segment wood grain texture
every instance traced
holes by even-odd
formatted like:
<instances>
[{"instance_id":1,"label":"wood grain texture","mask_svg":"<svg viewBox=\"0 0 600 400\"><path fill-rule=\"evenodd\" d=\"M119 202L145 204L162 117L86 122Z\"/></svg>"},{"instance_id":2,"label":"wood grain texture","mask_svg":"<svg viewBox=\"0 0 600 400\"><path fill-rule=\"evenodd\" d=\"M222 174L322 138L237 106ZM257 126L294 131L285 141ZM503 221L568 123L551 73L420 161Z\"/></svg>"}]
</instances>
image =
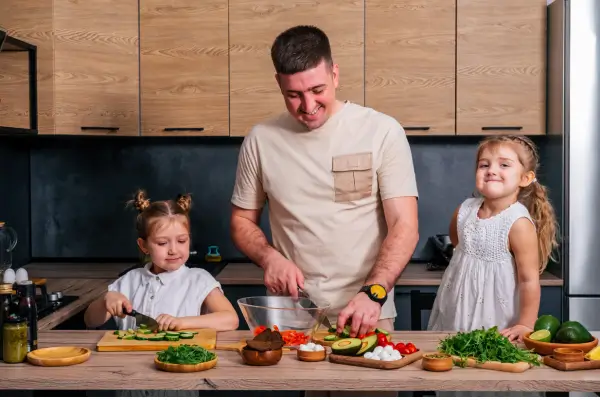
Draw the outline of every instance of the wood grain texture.
<instances>
[{"instance_id":1,"label":"wood grain texture","mask_svg":"<svg viewBox=\"0 0 600 400\"><path fill-rule=\"evenodd\" d=\"M74 134L134 136L139 134L138 118L139 114L138 7L138 1L100 0L89 1L79 0L54 0L55 56L55 86L56 134ZM100 130L82 131L81 126L119 127L119 131Z\"/></svg>"},{"instance_id":2,"label":"wood grain texture","mask_svg":"<svg viewBox=\"0 0 600 400\"><path fill-rule=\"evenodd\" d=\"M351 101L358 104L364 105L364 0L333 0L329 1L305 0L288 1L284 0L229 0L230 52L230 136L245 136L253 126L286 110L284 101L274 76L274 69L270 55L270 48L277 35L287 29L300 24L308 24L317 26L327 34L330 40L334 61L340 65L340 84L337 91L338 99Z\"/></svg>"},{"instance_id":3,"label":"wood grain texture","mask_svg":"<svg viewBox=\"0 0 600 400\"><path fill-rule=\"evenodd\" d=\"M494 0L460 0L457 7L457 133L461 135L501 134L514 133L533 135L545 133L546 0L505 0L501 2ZM486 126L496 127L523 126L521 131L491 130L481 130Z\"/></svg>"},{"instance_id":4,"label":"wood grain texture","mask_svg":"<svg viewBox=\"0 0 600 400\"><path fill-rule=\"evenodd\" d=\"M217 277L217 280L224 285L264 285L264 273L262 269L251 263L229 263ZM395 285L404 286L436 286L440 284L444 271L431 271L427 270L425 264L419 263L410 263L406 267ZM540 278L540 284L543 286L563 286L563 280L545 271Z\"/></svg>"},{"instance_id":5,"label":"wood grain texture","mask_svg":"<svg viewBox=\"0 0 600 400\"><path fill-rule=\"evenodd\" d=\"M430 390L499 391L580 391L593 392L600 391L600 375L594 371L571 371L567 373L543 365L518 374L470 368L457 368L440 374L422 370L419 361L397 370L387 371L323 362L310 363L299 361L293 352L285 354L276 366L266 367L245 366L238 352L216 350L219 360L216 367L193 375L168 373L157 370L154 364L155 352L110 353L93 352L87 363L61 368L42 368L26 364L0 364L0 389L50 389L75 390L98 389L110 390L123 389L135 390L144 389L250 390L387 390L416 391ZM94 349L96 343L103 336L103 331L44 331L39 333L39 347L46 347L72 345ZM392 332L393 341L411 341L425 352L434 351L440 339L444 338L449 332ZM217 342L234 343L251 334L247 331L218 332Z\"/></svg>"},{"instance_id":6,"label":"wood grain texture","mask_svg":"<svg viewBox=\"0 0 600 400\"><path fill-rule=\"evenodd\" d=\"M142 135L197 136L217 135L224 136L229 135L229 70L228 39L228 0L204 0L196 3L185 0L141 0L140 20ZM164 132L166 127L189 128L204 127L202 132L192 131Z\"/></svg>"},{"instance_id":7,"label":"wood grain texture","mask_svg":"<svg viewBox=\"0 0 600 400\"><path fill-rule=\"evenodd\" d=\"M531 365L525 362L509 363L503 363L495 361L487 361L482 363L478 363L474 358L468 358L465 363L465 367L491 370L505 372L517 373L521 373L531 368ZM461 361L460 357L453 356L453 359L458 362Z\"/></svg>"},{"instance_id":8,"label":"wood grain texture","mask_svg":"<svg viewBox=\"0 0 600 400\"><path fill-rule=\"evenodd\" d=\"M39 134L54 134L54 59L53 16L52 3L45 0L0 0L0 26L7 30L10 35L37 46L38 121ZM15 53L1 53L0 58L0 120L0 125L8 125L29 127L28 83L22 81L24 75L28 75L28 66L27 61L23 64L20 58L27 55L11 56ZM13 64L9 59L19 58L18 65ZM12 65L10 70L5 69L7 64Z\"/></svg>"},{"instance_id":9,"label":"wood grain texture","mask_svg":"<svg viewBox=\"0 0 600 400\"><path fill-rule=\"evenodd\" d=\"M199 333L190 339L181 339L175 342L168 341L128 340L118 339L114 332L106 332L100 341L97 343L96 350L100 352L119 352L142 351L155 351L164 350L171 346L176 347L183 344L192 345L198 345L210 350L215 349L217 333L215 329L193 329L187 331L194 331Z\"/></svg>"},{"instance_id":10,"label":"wood grain texture","mask_svg":"<svg viewBox=\"0 0 600 400\"><path fill-rule=\"evenodd\" d=\"M543 359L544 363L549 366L558 370L565 371L587 370L596 369L600 369L600 360L572 362L564 362L556 359L552 356L545 356Z\"/></svg>"},{"instance_id":11,"label":"wood grain texture","mask_svg":"<svg viewBox=\"0 0 600 400\"><path fill-rule=\"evenodd\" d=\"M365 73L366 78L365 97L365 105L396 118L405 128L430 127L430 130L406 130L407 135L455 135L455 47L456 13L455 2L446 0L368 0L366 6Z\"/></svg>"}]
</instances>

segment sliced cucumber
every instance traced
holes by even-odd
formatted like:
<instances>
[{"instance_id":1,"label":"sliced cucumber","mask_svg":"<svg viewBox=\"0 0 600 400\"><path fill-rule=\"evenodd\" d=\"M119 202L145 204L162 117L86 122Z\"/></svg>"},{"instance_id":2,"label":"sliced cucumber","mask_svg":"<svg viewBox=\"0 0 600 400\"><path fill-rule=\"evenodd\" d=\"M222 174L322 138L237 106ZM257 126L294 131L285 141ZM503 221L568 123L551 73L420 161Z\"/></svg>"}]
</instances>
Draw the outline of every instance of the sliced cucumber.
<instances>
[{"instance_id":1,"label":"sliced cucumber","mask_svg":"<svg viewBox=\"0 0 600 400\"><path fill-rule=\"evenodd\" d=\"M171 336L167 335L163 338L166 339L168 341L179 341L179 335L177 336Z\"/></svg>"},{"instance_id":2,"label":"sliced cucumber","mask_svg":"<svg viewBox=\"0 0 600 400\"><path fill-rule=\"evenodd\" d=\"M164 341L164 336L160 336L156 335L151 337L150 338L149 336L147 340L150 341Z\"/></svg>"},{"instance_id":3,"label":"sliced cucumber","mask_svg":"<svg viewBox=\"0 0 600 400\"><path fill-rule=\"evenodd\" d=\"M195 335L199 333L196 331L178 331L180 332L175 332L178 333L180 335L187 334L191 335Z\"/></svg>"},{"instance_id":4,"label":"sliced cucumber","mask_svg":"<svg viewBox=\"0 0 600 400\"><path fill-rule=\"evenodd\" d=\"M141 329L146 329L147 327L147 325L145 324L140 324L139 327Z\"/></svg>"},{"instance_id":5,"label":"sliced cucumber","mask_svg":"<svg viewBox=\"0 0 600 400\"><path fill-rule=\"evenodd\" d=\"M128 330L127 328L127 332L131 334L135 334L135 331L133 329L129 328Z\"/></svg>"},{"instance_id":6,"label":"sliced cucumber","mask_svg":"<svg viewBox=\"0 0 600 400\"><path fill-rule=\"evenodd\" d=\"M336 324L332 324L330 328L328 330L329 333L336 333L337 329Z\"/></svg>"},{"instance_id":7,"label":"sliced cucumber","mask_svg":"<svg viewBox=\"0 0 600 400\"><path fill-rule=\"evenodd\" d=\"M334 335L328 335L324 337L324 340L327 341L334 341L338 340L338 339L337 335L333 334Z\"/></svg>"},{"instance_id":8,"label":"sliced cucumber","mask_svg":"<svg viewBox=\"0 0 600 400\"><path fill-rule=\"evenodd\" d=\"M179 336L180 334L180 332L172 331L167 331L164 333L168 336Z\"/></svg>"},{"instance_id":9,"label":"sliced cucumber","mask_svg":"<svg viewBox=\"0 0 600 400\"><path fill-rule=\"evenodd\" d=\"M194 336L194 334L189 332L181 332L179 335L180 338L185 339L192 339Z\"/></svg>"},{"instance_id":10,"label":"sliced cucumber","mask_svg":"<svg viewBox=\"0 0 600 400\"><path fill-rule=\"evenodd\" d=\"M136 335L134 334L126 334L118 336L118 339L127 340L132 340L136 338Z\"/></svg>"},{"instance_id":11,"label":"sliced cucumber","mask_svg":"<svg viewBox=\"0 0 600 400\"><path fill-rule=\"evenodd\" d=\"M137 333L144 334L149 334L153 332L149 329L143 328L139 328L137 331Z\"/></svg>"}]
</instances>

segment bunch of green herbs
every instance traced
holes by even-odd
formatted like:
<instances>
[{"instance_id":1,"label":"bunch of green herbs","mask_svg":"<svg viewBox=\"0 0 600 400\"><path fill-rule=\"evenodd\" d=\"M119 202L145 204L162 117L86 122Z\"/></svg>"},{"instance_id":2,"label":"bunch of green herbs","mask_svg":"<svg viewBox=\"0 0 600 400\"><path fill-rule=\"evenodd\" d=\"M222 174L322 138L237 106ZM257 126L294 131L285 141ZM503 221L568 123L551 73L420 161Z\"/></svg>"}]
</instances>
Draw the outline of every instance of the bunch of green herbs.
<instances>
[{"instance_id":1,"label":"bunch of green herbs","mask_svg":"<svg viewBox=\"0 0 600 400\"><path fill-rule=\"evenodd\" d=\"M216 357L215 353L209 351L198 345L187 345L183 344L178 346L170 346L166 349L157 353L158 360L161 362L175 364L197 364L210 361Z\"/></svg>"},{"instance_id":2,"label":"bunch of green herbs","mask_svg":"<svg viewBox=\"0 0 600 400\"><path fill-rule=\"evenodd\" d=\"M466 365L467 358L473 358L479 363L483 363L489 361L496 361L504 363L510 363L525 362L539 367L540 363L538 355L529 350L516 347L509 339L501 334L495 326L489 329L480 329L469 332L460 332L440 341L438 348L441 352L454 356L460 357L460 361L456 364L462 367Z\"/></svg>"}]
</instances>

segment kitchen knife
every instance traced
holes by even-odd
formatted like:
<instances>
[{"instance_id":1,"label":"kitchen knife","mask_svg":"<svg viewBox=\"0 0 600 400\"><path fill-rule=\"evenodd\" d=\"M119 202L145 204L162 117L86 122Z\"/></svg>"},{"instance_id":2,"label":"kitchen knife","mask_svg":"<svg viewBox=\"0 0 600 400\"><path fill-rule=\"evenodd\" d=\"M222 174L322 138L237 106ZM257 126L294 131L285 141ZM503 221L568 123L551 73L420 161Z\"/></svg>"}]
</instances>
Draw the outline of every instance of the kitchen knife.
<instances>
[{"instance_id":1,"label":"kitchen knife","mask_svg":"<svg viewBox=\"0 0 600 400\"><path fill-rule=\"evenodd\" d=\"M133 309L129 314L125 308L123 309L124 314L134 317L136 322L136 326L139 327L143 323L146 327L152 331L157 331L159 326L158 322L154 319L146 315L140 313Z\"/></svg>"},{"instance_id":2,"label":"kitchen knife","mask_svg":"<svg viewBox=\"0 0 600 400\"><path fill-rule=\"evenodd\" d=\"M319 306L315 304L315 302L311 300L307 292L302 289L298 286L298 292L299 296L305 298L309 300L310 304L306 307L303 306L303 308L318 308ZM329 329L333 328L329 321L327 316L325 315L321 323L324 326L328 329ZM309 312L313 317L317 318L316 316L319 312L320 311L314 310L309 310Z\"/></svg>"}]
</instances>

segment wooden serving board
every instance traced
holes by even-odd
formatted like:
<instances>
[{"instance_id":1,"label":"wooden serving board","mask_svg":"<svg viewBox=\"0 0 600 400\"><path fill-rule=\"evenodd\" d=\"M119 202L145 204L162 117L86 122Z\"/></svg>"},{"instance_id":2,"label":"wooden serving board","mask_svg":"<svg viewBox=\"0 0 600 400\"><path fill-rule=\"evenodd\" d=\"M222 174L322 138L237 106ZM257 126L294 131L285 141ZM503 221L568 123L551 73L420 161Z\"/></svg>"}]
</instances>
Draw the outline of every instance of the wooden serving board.
<instances>
[{"instance_id":1,"label":"wooden serving board","mask_svg":"<svg viewBox=\"0 0 600 400\"><path fill-rule=\"evenodd\" d=\"M468 358L466 365L467 367L484 369L495 370L505 372L520 373L525 371L531 368L530 364L525 362L509 363L503 363L496 361L489 361L482 363L478 363L474 358ZM456 356L452 356L454 361L461 361L461 358Z\"/></svg>"},{"instance_id":2,"label":"wooden serving board","mask_svg":"<svg viewBox=\"0 0 600 400\"><path fill-rule=\"evenodd\" d=\"M366 358L359 356L347 356L332 354L329 355L329 361L333 363L363 367L388 370L401 368L414 362L422 358L422 352L420 351L402 357L402 359L394 361L386 361L366 359Z\"/></svg>"},{"instance_id":3,"label":"wooden serving board","mask_svg":"<svg viewBox=\"0 0 600 400\"><path fill-rule=\"evenodd\" d=\"M332 334L327 331L318 331L312 336L311 341L313 342L320 345L325 346L331 347L331 345L336 341L326 341L324 340L325 336ZM390 340L392 336L388 335L388 340Z\"/></svg>"},{"instance_id":4,"label":"wooden serving board","mask_svg":"<svg viewBox=\"0 0 600 400\"><path fill-rule=\"evenodd\" d=\"M194 329L185 331L198 332L192 339L181 339L178 341L166 341L128 340L118 339L113 330L106 332L102 338L97 344L96 351L113 352L140 351L158 351L167 349L170 346L177 346L183 344L194 345L198 345L208 350L213 350L216 346L216 330L212 329Z\"/></svg>"},{"instance_id":5,"label":"wooden serving board","mask_svg":"<svg viewBox=\"0 0 600 400\"><path fill-rule=\"evenodd\" d=\"M569 362L565 362L557 360L552 356L545 356L543 360L545 364L549 366L558 370L565 371L585 370L596 369L600 369L600 360L590 361Z\"/></svg>"}]
</instances>

